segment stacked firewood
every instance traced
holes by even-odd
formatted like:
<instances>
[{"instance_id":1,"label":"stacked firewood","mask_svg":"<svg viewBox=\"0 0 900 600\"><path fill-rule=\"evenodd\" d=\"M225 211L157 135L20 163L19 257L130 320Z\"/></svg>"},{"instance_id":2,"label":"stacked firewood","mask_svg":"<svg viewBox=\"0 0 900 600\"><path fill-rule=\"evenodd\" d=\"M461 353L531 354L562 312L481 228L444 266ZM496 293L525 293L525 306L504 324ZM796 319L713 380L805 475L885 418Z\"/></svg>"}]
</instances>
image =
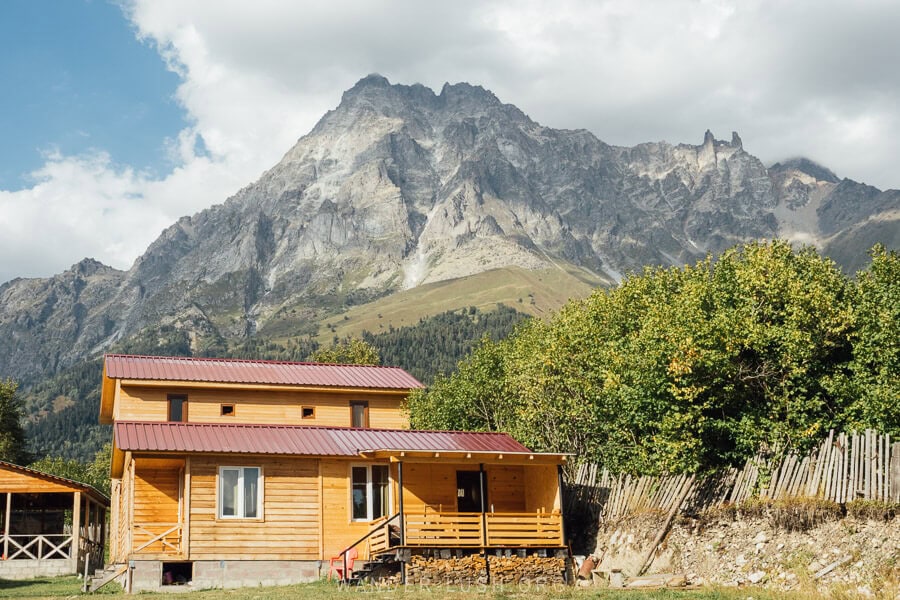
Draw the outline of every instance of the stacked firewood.
<instances>
[{"instance_id":1,"label":"stacked firewood","mask_svg":"<svg viewBox=\"0 0 900 600\"><path fill-rule=\"evenodd\" d=\"M483 556L474 554L469 556L446 558L430 558L419 556L412 556L407 566L407 583L425 584L466 585L487 583L485 560Z\"/></svg>"},{"instance_id":2,"label":"stacked firewood","mask_svg":"<svg viewBox=\"0 0 900 600\"><path fill-rule=\"evenodd\" d=\"M564 558L548 557L541 557L535 554L523 557L516 556L504 557L490 557L490 578L492 583L533 584L556 584L564 582L563 575L566 567Z\"/></svg>"},{"instance_id":3,"label":"stacked firewood","mask_svg":"<svg viewBox=\"0 0 900 600\"><path fill-rule=\"evenodd\" d=\"M474 554L469 556L445 558L412 556L407 566L407 583L419 584L469 585L476 584L555 584L564 582L565 558L543 557L537 555L500 557L489 556L489 579L484 556Z\"/></svg>"}]
</instances>

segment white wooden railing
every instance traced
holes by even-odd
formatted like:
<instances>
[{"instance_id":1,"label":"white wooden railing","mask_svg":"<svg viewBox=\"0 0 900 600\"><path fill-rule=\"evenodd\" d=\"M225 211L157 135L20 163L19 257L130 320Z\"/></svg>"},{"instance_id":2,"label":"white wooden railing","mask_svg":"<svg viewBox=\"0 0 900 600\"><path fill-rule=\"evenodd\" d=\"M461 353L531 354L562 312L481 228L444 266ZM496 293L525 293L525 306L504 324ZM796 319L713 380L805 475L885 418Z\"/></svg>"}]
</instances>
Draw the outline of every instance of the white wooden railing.
<instances>
[{"instance_id":1,"label":"white wooden railing","mask_svg":"<svg viewBox=\"0 0 900 600\"><path fill-rule=\"evenodd\" d=\"M72 541L73 537L71 534L47 534L41 535L24 534L20 535L10 535L6 536L0 535L0 547L6 550L6 560L23 559L41 560L50 559L67 559L71 558Z\"/></svg>"}]
</instances>

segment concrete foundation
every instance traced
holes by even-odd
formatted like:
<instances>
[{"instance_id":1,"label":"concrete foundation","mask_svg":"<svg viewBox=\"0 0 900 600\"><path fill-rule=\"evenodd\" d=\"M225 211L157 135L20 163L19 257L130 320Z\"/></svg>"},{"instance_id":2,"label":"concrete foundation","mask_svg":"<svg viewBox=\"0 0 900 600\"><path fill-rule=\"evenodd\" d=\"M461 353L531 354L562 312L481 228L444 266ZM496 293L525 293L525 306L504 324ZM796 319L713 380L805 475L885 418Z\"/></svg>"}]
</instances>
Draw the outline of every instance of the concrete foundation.
<instances>
[{"instance_id":1,"label":"concrete foundation","mask_svg":"<svg viewBox=\"0 0 900 600\"><path fill-rule=\"evenodd\" d=\"M14 559L0 561L0 579L15 580L24 580L39 577L51 577L76 574L78 570L73 559L48 559L34 560L28 559L22 560Z\"/></svg>"},{"instance_id":2,"label":"concrete foundation","mask_svg":"<svg viewBox=\"0 0 900 600\"><path fill-rule=\"evenodd\" d=\"M136 593L147 591L162 592L168 591L177 592L194 589L229 588L286 585L316 581L324 574L322 570L322 561L232 561L228 560L216 561L189 561L180 564L190 564L191 577L189 582L179 582L177 578L171 579L164 576L164 565L168 565L169 561L147 560L135 560L130 571L126 573L121 582L127 590L129 576L131 580L131 592ZM172 580L172 584L164 584L168 580Z\"/></svg>"}]
</instances>

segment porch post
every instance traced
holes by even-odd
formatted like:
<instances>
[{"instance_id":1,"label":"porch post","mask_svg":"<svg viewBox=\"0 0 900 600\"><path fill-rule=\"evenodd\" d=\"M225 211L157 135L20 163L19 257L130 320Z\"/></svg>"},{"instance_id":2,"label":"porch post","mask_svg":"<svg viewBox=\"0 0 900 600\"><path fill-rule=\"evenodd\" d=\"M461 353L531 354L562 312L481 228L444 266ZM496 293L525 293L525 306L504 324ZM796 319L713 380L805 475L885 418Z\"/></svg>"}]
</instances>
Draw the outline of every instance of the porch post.
<instances>
[{"instance_id":1,"label":"porch post","mask_svg":"<svg viewBox=\"0 0 900 600\"><path fill-rule=\"evenodd\" d=\"M99 520L98 524L99 530L99 549L100 547L99 565L101 568L105 566L104 551L106 542L107 526L107 515L106 508L101 505L99 508ZM109 556L112 558L112 551Z\"/></svg>"},{"instance_id":2,"label":"porch post","mask_svg":"<svg viewBox=\"0 0 900 600\"><path fill-rule=\"evenodd\" d=\"M480 509L482 521L482 545L486 547L487 545L487 527L486 516L485 495L484 476L485 478L484 463L479 463L479 481L480 503Z\"/></svg>"},{"instance_id":3,"label":"porch post","mask_svg":"<svg viewBox=\"0 0 900 600\"><path fill-rule=\"evenodd\" d=\"M487 530L484 477L485 479L484 463L479 463L479 480L480 502L482 525L482 536L483 556L485 561L486 583L490 584L491 580L490 571L488 551L487 546L488 545Z\"/></svg>"},{"instance_id":4,"label":"porch post","mask_svg":"<svg viewBox=\"0 0 900 600\"><path fill-rule=\"evenodd\" d=\"M182 553L186 559L190 558L190 523L191 501L191 480L192 472L191 458L189 455L185 460L184 476L183 483L183 491L184 503L182 523Z\"/></svg>"},{"instance_id":5,"label":"porch post","mask_svg":"<svg viewBox=\"0 0 900 600\"><path fill-rule=\"evenodd\" d=\"M81 516L81 505L82 495L80 491L74 492L72 524L72 540L71 545L70 558L74 559L77 573L77 567L80 556L80 538Z\"/></svg>"},{"instance_id":6,"label":"porch post","mask_svg":"<svg viewBox=\"0 0 900 600\"><path fill-rule=\"evenodd\" d=\"M4 524L3 557L5 560L9 555L8 551L9 543L10 526L11 512L11 506L12 502L11 499L12 493L9 491L6 495L5 518Z\"/></svg>"},{"instance_id":7,"label":"porch post","mask_svg":"<svg viewBox=\"0 0 900 600\"><path fill-rule=\"evenodd\" d=\"M400 518L400 543L401 547L405 545L406 536L405 531L404 504L403 500L404 496L403 479L403 462L398 460L398 493L399 497L398 506ZM401 560L400 566L401 572L401 584L406 585L406 564L405 560ZM401 550L401 553L405 553L405 550Z\"/></svg>"},{"instance_id":8,"label":"porch post","mask_svg":"<svg viewBox=\"0 0 900 600\"><path fill-rule=\"evenodd\" d=\"M403 465L402 461L398 461L398 496L399 494L398 508L400 515L400 542L401 546L405 546L405 529L404 506L403 469Z\"/></svg>"},{"instance_id":9,"label":"porch post","mask_svg":"<svg viewBox=\"0 0 900 600\"><path fill-rule=\"evenodd\" d=\"M560 508L560 542L564 547L566 538L565 531L565 523L564 519L565 507L564 501L563 472L562 465L557 465L558 493Z\"/></svg>"}]
</instances>

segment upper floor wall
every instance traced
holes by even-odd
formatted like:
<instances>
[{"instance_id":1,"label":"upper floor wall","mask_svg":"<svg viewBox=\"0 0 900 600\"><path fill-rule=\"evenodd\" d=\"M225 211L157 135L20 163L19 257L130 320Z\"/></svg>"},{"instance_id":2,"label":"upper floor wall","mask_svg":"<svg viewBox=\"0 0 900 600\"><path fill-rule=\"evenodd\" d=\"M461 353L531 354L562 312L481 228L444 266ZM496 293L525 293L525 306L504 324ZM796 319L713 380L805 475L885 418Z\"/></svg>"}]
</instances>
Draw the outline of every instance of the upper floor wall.
<instances>
[{"instance_id":1,"label":"upper floor wall","mask_svg":"<svg viewBox=\"0 0 900 600\"><path fill-rule=\"evenodd\" d=\"M99 418L101 423L108 424L117 421L138 421L214 423L281 424L319 426L386 428L408 428L408 421L403 409L405 399L411 390L422 387L421 383L400 368L363 365L336 365L224 359L107 355L105 359Z\"/></svg>"},{"instance_id":2,"label":"upper floor wall","mask_svg":"<svg viewBox=\"0 0 900 600\"><path fill-rule=\"evenodd\" d=\"M378 394L364 391L312 391L299 389L280 391L231 388L207 389L196 387L123 385L118 387L111 417L115 421L174 421L200 423L232 423L292 425L405 429L410 425L402 406L406 393Z\"/></svg>"}]
</instances>

